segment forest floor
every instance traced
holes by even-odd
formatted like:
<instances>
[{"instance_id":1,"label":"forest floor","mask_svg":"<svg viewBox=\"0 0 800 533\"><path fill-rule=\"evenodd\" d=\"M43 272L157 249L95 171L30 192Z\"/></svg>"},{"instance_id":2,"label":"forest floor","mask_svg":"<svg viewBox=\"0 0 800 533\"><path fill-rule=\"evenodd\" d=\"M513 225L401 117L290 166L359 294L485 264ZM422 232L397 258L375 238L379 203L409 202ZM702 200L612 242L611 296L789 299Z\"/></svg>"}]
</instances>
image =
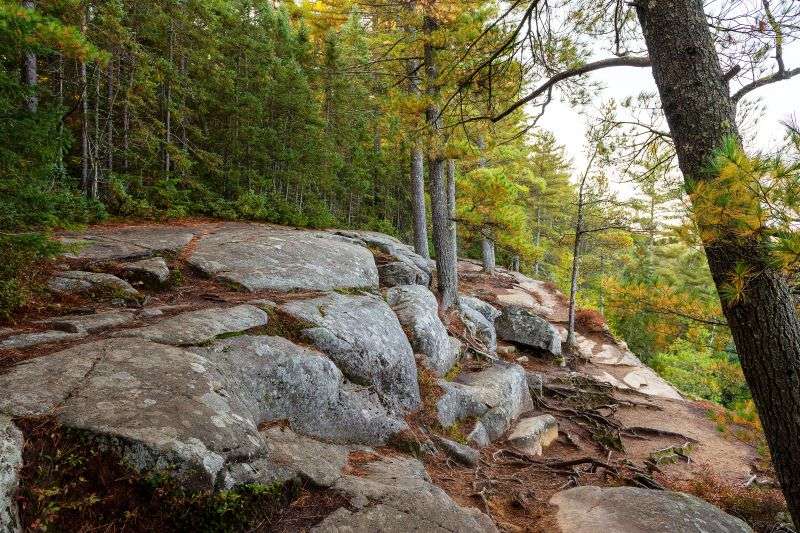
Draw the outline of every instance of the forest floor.
<instances>
[{"instance_id":1,"label":"forest floor","mask_svg":"<svg viewBox=\"0 0 800 533\"><path fill-rule=\"evenodd\" d=\"M554 523L554 507L547 502L554 493L578 485L618 486L628 485L679 490L694 494L749 522L758 531L771 531L784 504L757 439L743 427L719 427L719 407L704 401L680 400L649 396L632 389L620 389L592 378L597 373L592 362L575 361L566 369L538 353L500 343L499 355L543 376L543 395L536 400L535 414L551 413L559 422L559 438L537 458L512 450L502 438L480 451L480 464L469 468L439 453L421 457L432 480L461 505L476 507L490 515L503 531L549 531ZM155 318L141 318L123 327L136 327L190 310L262 299L278 302L319 296L320 292L243 292L221 282L200 276L185 263L197 236L183 251L167 259L171 270L178 276L173 286L164 290L144 290L143 307L159 307L164 314ZM493 275L483 274L473 262L461 262L462 291L495 303L528 296L555 326L564 325L567 310L563 296L552 285L521 286L511 274L502 270ZM37 300L15 318L14 331L43 331L42 319L72 313L90 314L110 309L108 305L80 297L45 297ZM23 351L0 349L0 373L28 358L45 356L76 344L106 337L115 330L107 330L73 341L49 344ZM330 499L330 492L304 488L291 504L301 517ZM98 265L79 259L63 259L61 269L96 269ZM614 342L608 333L582 328L581 334L599 343ZM216 225L197 220L178 223L204 232L213 231ZM122 272L122 264L111 261L102 265L102 272ZM464 371L481 367L480 359L465 363ZM379 448L377 454L398 454L394 448ZM351 457L351 467L357 472L359 457ZM310 523L304 518L296 523L302 529ZM290 511L285 518L290 524L294 517Z\"/></svg>"}]
</instances>

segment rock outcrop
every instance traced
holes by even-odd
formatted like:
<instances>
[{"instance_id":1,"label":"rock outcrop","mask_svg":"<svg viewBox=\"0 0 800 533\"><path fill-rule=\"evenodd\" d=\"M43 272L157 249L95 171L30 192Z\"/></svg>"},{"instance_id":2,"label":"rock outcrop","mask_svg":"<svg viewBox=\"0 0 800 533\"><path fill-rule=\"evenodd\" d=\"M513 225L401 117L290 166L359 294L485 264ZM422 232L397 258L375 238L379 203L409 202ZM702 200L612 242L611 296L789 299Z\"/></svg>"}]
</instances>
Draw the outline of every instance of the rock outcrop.
<instances>
[{"instance_id":1,"label":"rock outcrop","mask_svg":"<svg viewBox=\"0 0 800 533\"><path fill-rule=\"evenodd\" d=\"M198 345L209 342L221 335L241 332L266 325L268 320L267 313L252 305L245 304L229 308L209 308L183 313L149 326L119 331L115 336L138 337L156 342L178 346Z\"/></svg>"},{"instance_id":2,"label":"rock outcrop","mask_svg":"<svg viewBox=\"0 0 800 533\"><path fill-rule=\"evenodd\" d=\"M508 438L511 445L520 450L531 455L542 455L544 449L557 439L558 435L558 425L556 419L551 415L542 415L538 416L520 419L513 431Z\"/></svg>"},{"instance_id":3,"label":"rock outcrop","mask_svg":"<svg viewBox=\"0 0 800 533\"><path fill-rule=\"evenodd\" d=\"M394 312L382 298L373 294L349 295L331 293L321 297L288 302L280 308L282 312L305 326L300 334L332 359L348 379L360 385L371 387L391 409L408 412L421 405L416 366L411 346Z\"/></svg>"},{"instance_id":4,"label":"rock outcrop","mask_svg":"<svg viewBox=\"0 0 800 533\"><path fill-rule=\"evenodd\" d=\"M381 233L368 231L337 231L336 234L347 238L366 246L373 248L393 259L381 267L381 281L384 286L389 286L415 284L426 286L430 285L434 263L415 253L412 247L390 236Z\"/></svg>"},{"instance_id":5,"label":"rock outcrop","mask_svg":"<svg viewBox=\"0 0 800 533\"><path fill-rule=\"evenodd\" d=\"M126 310L115 310L111 311L90 314L70 315L61 316L40 321L38 322L65 332L74 333L90 333L124 325L134 320L135 316L134 312Z\"/></svg>"},{"instance_id":6,"label":"rock outcrop","mask_svg":"<svg viewBox=\"0 0 800 533\"><path fill-rule=\"evenodd\" d=\"M495 354L497 346L497 340L495 326L495 320L500 316L501 312L491 305L477 298L463 295L460 298L460 306L459 310L468 334L479 341L486 349L489 354Z\"/></svg>"},{"instance_id":7,"label":"rock outcrop","mask_svg":"<svg viewBox=\"0 0 800 533\"><path fill-rule=\"evenodd\" d=\"M536 315L530 310L520 306L508 305L503 308L500 316L495 322L495 327L498 338L548 352L555 356L561 355L561 338L557 329L546 320Z\"/></svg>"},{"instance_id":8,"label":"rock outcrop","mask_svg":"<svg viewBox=\"0 0 800 533\"><path fill-rule=\"evenodd\" d=\"M267 290L289 291L296 290L323 290L366 288L378 288L377 270L372 254L363 247L317 233L297 230L274 229L267 226L251 225L247 226L229 225L200 240L188 260L191 265L207 275L242 287L250 291Z\"/></svg>"},{"instance_id":9,"label":"rock outcrop","mask_svg":"<svg viewBox=\"0 0 800 533\"><path fill-rule=\"evenodd\" d=\"M48 288L51 292L59 294L72 294L91 293L104 296L111 296L129 299L134 299L140 297L140 293L127 282L111 274L80 271L68 271L59 273L48 281Z\"/></svg>"},{"instance_id":10,"label":"rock outcrop","mask_svg":"<svg viewBox=\"0 0 800 533\"><path fill-rule=\"evenodd\" d=\"M529 390L526 374L523 368L514 364L498 363L482 371L462 374L453 382L440 380L439 385L445 392L437 403L437 415L439 423L444 427L450 427L460 420L473 417L478 418L480 427L473 437L474 444L480 446L486 444L484 437L490 442L499 438L521 414L532 409L533 405Z\"/></svg>"},{"instance_id":11,"label":"rock outcrop","mask_svg":"<svg viewBox=\"0 0 800 533\"><path fill-rule=\"evenodd\" d=\"M82 331L73 333L59 330L48 330L48 331L25 333L9 336L0 342L0 349L23 349L44 344L80 339L86 336L86 332Z\"/></svg>"},{"instance_id":12,"label":"rock outcrop","mask_svg":"<svg viewBox=\"0 0 800 533\"><path fill-rule=\"evenodd\" d=\"M559 508L556 517L558 526L563 533L593 533L602 531L618 533L670 533L674 532L691 533L752 533L752 529L741 520L725 513L713 505L688 494L631 487L604 488L589 486L583 486L556 493L549 502Z\"/></svg>"},{"instance_id":13,"label":"rock outcrop","mask_svg":"<svg viewBox=\"0 0 800 533\"><path fill-rule=\"evenodd\" d=\"M94 262L129 260L145 258L161 252L176 254L189 244L195 234L194 230L178 226L149 225L144 226L108 228L98 227L86 233L78 234L74 233L63 236L61 240L68 245L74 245L80 249L67 255L71 258L87 260Z\"/></svg>"},{"instance_id":14,"label":"rock outcrop","mask_svg":"<svg viewBox=\"0 0 800 533\"><path fill-rule=\"evenodd\" d=\"M19 481L19 473L22 466L22 451L24 442L22 434L9 417L0 415L0 533L17 533L22 531L17 509L16 494Z\"/></svg>"},{"instance_id":15,"label":"rock outcrop","mask_svg":"<svg viewBox=\"0 0 800 533\"><path fill-rule=\"evenodd\" d=\"M408 335L415 353L424 354L424 365L440 376L445 375L457 361L460 350L453 348L447 330L439 317L437 300L433 293L421 285L406 285L391 288L386 291L385 298L397 316L401 324Z\"/></svg>"},{"instance_id":16,"label":"rock outcrop","mask_svg":"<svg viewBox=\"0 0 800 533\"><path fill-rule=\"evenodd\" d=\"M169 268L165 260L161 257L154 257L141 260L125 265L124 269L128 278L138 281L152 287L159 287L163 285L168 281L170 274Z\"/></svg>"},{"instance_id":17,"label":"rock outcrop","mask_svg":"<svg viewBox=\"0 0 800 533\"><path fill-rule=\"evenodd\" d=\"M379 444L406 427L403 421L392 417L366 392L349 385L329 359L280 338L245 336L223 340L208 348L183 349L136 338L110 339L87 344L33 360L0 377L0 388L7 392L0 400L0 413L13 416L54 414L64 426L84 431L100 445L116 448L127 464L140 471L169 469L188 486L198 488L228 487L249 482L275 482L276 470L269 468L266 440L257 427L267 420L285 420L295 431L333 442ZM263 477L254 479L254 471Z\"/></svg>"},{"instance_id":18,"label":"rock outcrop","mask_svg":"<svg viewBox=\"0 0 800 533\"><path fill-rule=\"evenodd\" d=\"M393 533L405 533L409 531L423 531L440 533L483 532L495 532L496 528L489 517L476 509L460 507L443 491L432 483L423 466L418 460L407 458L386 458L364 465L366 473L359 476L345 475L334 485L334 489L348 496L355 510L341 508L327 517L311 531L322 533L367 531Z\"/></svg>"}]
</instances>

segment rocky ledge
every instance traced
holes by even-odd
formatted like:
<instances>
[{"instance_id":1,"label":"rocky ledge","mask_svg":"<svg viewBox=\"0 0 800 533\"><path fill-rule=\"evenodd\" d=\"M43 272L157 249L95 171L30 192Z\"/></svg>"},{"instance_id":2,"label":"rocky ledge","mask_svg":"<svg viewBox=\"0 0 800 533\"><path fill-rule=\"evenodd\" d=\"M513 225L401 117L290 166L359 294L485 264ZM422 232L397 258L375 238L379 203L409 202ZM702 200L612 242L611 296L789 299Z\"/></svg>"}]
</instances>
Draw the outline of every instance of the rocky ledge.
<instances>
[{"instance_id":1,"label":"rocky ledge","mask_svg":"<svg viewBox=\"0 0 800 533\"><path fill-rule=\"evenodd\" d=\"M435 484L418 458L440 452L471 468L480 463L480 448L506 440L521 453L539 454L560 434L555 418L540 411L543 377L512 362L494 358L498 339L554 356L560 354L559 332L553 322L552 299L525 304L535 293L505 295L492 303L464 294L458 314L462 328L453 333L441 319L435 295L428 289L434 265L394 238L371 232L316 232L249 224L203 224L189 227L98 228L62 238L82 247L68 257L49 285L56 297L91 298L92 310L41 318L17 331L3 331L0 346L16 362L0 372L0 518L3 533L21 531L14 495L18 488L24 437L13 421L49 416L94 447L113 452L125 467L141 473L167 475L186 490L212 492L296 482L331 491L348 502L316 523L314 531L496 531L496 525L485 510L463 505ZM196 297L166 298L170 276L187 268L227 293L227 299L198 292ZM621 365L654 381L642 364L618 344L588 349L598 364ZM681 399L672 387L634 384L630 378L614 385ZM554 504L572 515L583 500L564 496ZM419 386L425 376L438 392L435 398L425 398ZM415 416L431 408L435 426L420 426ZM521 290L545 290L537 281L519 278ZM463 425L464 437L459 443L435 432L454 432ZM353 454L373 457L354 469ZM164 299L180 303L154 305Z\"/></svg>"}]
</instances>

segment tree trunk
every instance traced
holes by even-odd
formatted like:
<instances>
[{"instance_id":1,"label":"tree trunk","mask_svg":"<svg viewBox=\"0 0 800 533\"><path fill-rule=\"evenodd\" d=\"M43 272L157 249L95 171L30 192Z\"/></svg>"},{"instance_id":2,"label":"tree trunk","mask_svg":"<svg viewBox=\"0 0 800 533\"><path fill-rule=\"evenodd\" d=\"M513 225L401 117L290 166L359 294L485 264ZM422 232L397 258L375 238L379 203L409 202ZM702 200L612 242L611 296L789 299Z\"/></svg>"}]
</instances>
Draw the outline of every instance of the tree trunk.
<instances>
[{"instance_id":1,"label":"tree trunk","mask_svg":"<svg viewBox=\"0 0 800 533\"><path fill-rule=\"evenodd\" d=\"M109 175L113 172L114 156L114 145L113 141L114 129L114 120L113 109L115 80L114 69L114 64L113 56L108 66L107 79L107 128L106 134L107 154L107 159L106 163L107 171Z\"/></svg>"},{"instance_id":2,"label":"tree trunk","mask_svg":"<svg viewBox=\"0 0 800 533\"><path fill-rule=\"evenodd\" d=\"M412 197L412 215L414 246L416 253L425 258L430 258L428 242L427 223L427 218L425 201L424 164L424 154L420 145L416 142L411 151L411 175Z\"/></svg>"},{"instance_id":3,"label":"tree trunk","mask_svg":"<svg viewBox=\"0 0 800 533\"><path fill-rule=\"evenodd\" d=\"M795 524L800 525L800 323L788 285L780 273L771 268L766 245L755 238L740 238L730 233L720 235L704 245L711 272L718 289L726 283L737 264L748 265L756 274L749 279L742 296L735 301L721 301L743 368L765 431L775 468ZM708 27L701 0L643 0L637 4L637 11L653 67L653 74L674 142L680 167L688 184L695 180L715 179L704 172L711 156L729 135L738 138L734 109Z\"/></svg>"},{"instance_id":4,"label":"tree trunk","mask_svg":"<svg viewBox=\"0 0 800 533\"><path fill-rule=\"evenodd\" d=\"M95 66L95 85L94 120L93 144L91 152L92 166L92 174L90 190L90 195L93 199L97 199L99 195L100 167L100 96L101 74L100 64Z\"/></svg>"},{"instance_id":5,"label":"tree trunk","mask_svg":"<svg viewBox=\"0 0 800 533\"><path fill-rule=\"evenodd\" d=\"M580 251L581 240L583 235L583 186L581 186L579 193L579 198L575 239L573 247L573 256L571 273L570 288L568 311L568 322L566 343L569 355L574 354L576 343L575 327L576 301L578 286ZM565 364L564 360L561 364Z\"/></svg>"},{"instance_id":6,"label":"tree trunk","mask_svg":"<svg viewBox=\"0 0 800 533\"><path fill-rule=\"evenodd\" d=\"M457 230L456 221L456 163L454 159L447 159L447 187L449 222L451 227L453 246L453 253L457 262L458 252Z\"/></svg>"},{"instance_id":7,"label":"tree trunk","mask_svg":"<svg viewBox=\"0 0 800 533\"><path fill-rule=\"evenodd\" d=\"M411 167L412 211L412 226L414 242L414 246L416 253L427 259L430 255L428 243L427 220L425 200L424 167L423 162L424 156L422 147L418 140L414 140L411 152ZM418 71L420 67L418 60L413 59L408 62L409 94L419 96L421 91Z\"/></svg>"},{"instance_id":8,"label":"tree trunk","mask_svg":"<svg viewBox=\"0 0 800 533\"><path fill-rule=\"evenodd\" d=\"M38 96L36 92L38 82L37 61L37 57L35 53L31 51L25 51L23 61L23 83L29 89L29 93L26 98L25 107L31 113L36 113L38 109ZM33 11L35 8L35 4L33 0L24 0L22 3L23 8Z\"/></svg>"},{"instance_id":9,"label":"tree trunk","mask_svg":"<svg viewBox=\"0 0 800 533\"><path fill-rule=\"evenodd\" d=\"M494 241L486 237L481 238L482 262L484 271L489 274L493 273L496 266L495 251Z\"/></svg>"},{"instance_id":10,"label":"tree trunk","mask_svg":"<svg viewBox=\"0 0 800 533\"><path fill-rule=\"evenodd\" d=\"M453 229L449 221L449 206L445 172L445 161L441 153L441 132L442 122L437 101L439 93L438 80L438 68L436 62L436 54L431 35L437 24L433 18L425 16L424 27L426 35L425 46L425 62L427 82L427 90L430 102L426 110L426 117L430 130L431 144L429 151L430 190L432 213L432 222L436 255L438 290L440 294L442 310L448 310L458 302L458 287L457 262L454 254L455 242Z\"/></svg>"},{"instance_id":11,"label":"tree trunk","mask_svg":"<svg viewBox=\"0 0 800 533\"><path fill-rule=\"evenodd\" d=\"M81 90L81 185L86 195L90 195L89 157L89 142L88 119L89 110L88 97L88 82L86 62L82 58L79 67ZM85 33L85 22L81 30Z\"/></svg>"},{"instance_id":12,"label":"tree trunk","mask_svg":"<svg viewBox=\"0 0 800 533\"><path fill-rule=\"evenodd\" d=\"M537 204L536 217L536 227L535 244L538 249L540 247L541 239L541 203ZM534 266L534 276L538 279L540 272L540 261L538 258Z\"/></svg>"},{"instance_id":13,"label":"tree trunk","mask_svg":"<svg viewBox=\"0 0 800 533\"><path fill-rule=\"evenodd\" d=\"M515 254L512 258L511 269L514 272L519 272L520 270L520 256Z\"/></svg>"}]
</instances>

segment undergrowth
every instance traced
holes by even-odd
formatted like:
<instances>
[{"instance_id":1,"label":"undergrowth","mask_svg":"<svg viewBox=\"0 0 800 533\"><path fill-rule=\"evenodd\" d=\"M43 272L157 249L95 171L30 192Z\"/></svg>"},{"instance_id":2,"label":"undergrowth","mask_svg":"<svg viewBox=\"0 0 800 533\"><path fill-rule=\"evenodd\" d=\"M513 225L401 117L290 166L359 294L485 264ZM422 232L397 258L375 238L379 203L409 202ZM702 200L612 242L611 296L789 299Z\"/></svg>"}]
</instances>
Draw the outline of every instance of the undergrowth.
<instances>
[{"instance_id":1,"label":"undergrowth","mask_svg":"<svg viewBox=\"0 0 800 533\"><path fill-rule=\"evenodd\" d=\"M779 526L791 525L785 500L779 489L756 486L745 487L720 480L710 471L706 470L701 472L691 480L674 482L670 488L694 495L717 506L726 512L744 520L757 532L762 533L776 531Z\"/></svg>"},{"instance_id":2,"label":"undergrowth","mask_svg":"<svg viewBox=\"0 0 800 533\"><path fill-rule=\"evenodd\" d=\"M276 523L291 501L298 496L300 488L297 484L271 485L249 484L235 490L217 492L207 491L194 492L183 489L179 482L166 473L142 474L127 467L113 451L97 445L85 434L61 428L53 418L35 418L16 421L27 437L18 496L21 520L25 531L59 531L82 532L94 531L215 532L236 532L246 530L257 524Z\"/></svg>"}]
</instances>

